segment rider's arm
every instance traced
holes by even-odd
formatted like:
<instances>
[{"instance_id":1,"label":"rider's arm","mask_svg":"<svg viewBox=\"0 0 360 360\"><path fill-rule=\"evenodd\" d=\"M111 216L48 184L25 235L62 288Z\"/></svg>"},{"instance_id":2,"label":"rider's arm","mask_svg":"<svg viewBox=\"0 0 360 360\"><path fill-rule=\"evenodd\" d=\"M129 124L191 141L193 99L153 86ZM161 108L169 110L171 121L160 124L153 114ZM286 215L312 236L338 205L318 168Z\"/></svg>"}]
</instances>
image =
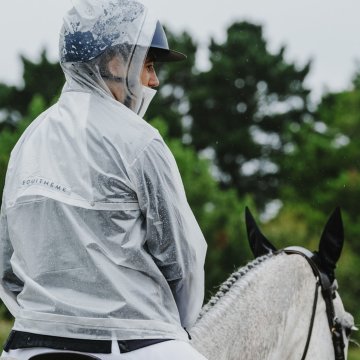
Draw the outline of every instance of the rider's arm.
<instances>
[{"instance_id":1,"label":"rider's arm","mask_svg":"<svg viewBox=\"0 0 360 360\"><path fill-rule=\"evenodd\" d=\"M19 306L18 305L16 299L17 295L22 291L23 285L22 281L14 274L10 261L13 253L13 248L10 241L6 214L4 196L3 199L0 216L0 296L3 301L14 316Z\"/></svg>"},{"instance_id":2,"label":"rider's arm","mask_svg":"<svg viewBox=\"0 0 360 360\"><path fill-rule=\"evenodd\" d=\"M138 199L141 210L146 218L147 234L147 246L152 257L171 287L179 312L182 326L188 328L194 324L202 305L204 294L204 261L207 246L201 231L188 204L180 175L175 160L170 151L161 139L154 139L142 152L132 166L136 184Z\"/></svg>"}]
</instances>

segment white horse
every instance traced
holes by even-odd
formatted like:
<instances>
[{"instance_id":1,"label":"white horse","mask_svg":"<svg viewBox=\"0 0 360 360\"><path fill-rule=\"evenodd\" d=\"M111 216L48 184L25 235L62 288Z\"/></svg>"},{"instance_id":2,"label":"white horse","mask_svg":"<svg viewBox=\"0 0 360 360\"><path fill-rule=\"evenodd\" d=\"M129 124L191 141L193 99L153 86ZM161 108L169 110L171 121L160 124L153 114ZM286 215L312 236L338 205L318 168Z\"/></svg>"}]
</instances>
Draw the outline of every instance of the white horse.
<instances>
[{"instance_id":1,"label":"white horse","mask_svg":"<svg viewBox=\"0 0 360 360\"><path fill-rule=\"evenodd\" d=\"M324 298L312 268L304 256L290 255L285 253L273 254L274 248L261 233L248 211L247 216L247 226L251 248L256 255L263 255L232 274L227 281L223 283L218 292L203 309L197 322L191 330L193 346L210 360L301 360L305 359L320 360L347 359L348 335L355 329L353 317L345 311L339 295L335 290L335 280L331 289L335 297L333 302L337 326L330 330ZM334 269L341 252L343 241L343 232L340 211L336 210L327 223L321 238L317 260L332 282L334 278ZM332 333L342 337L337 344L339 352L335 355Z\"/></svg>"}]
</instances>

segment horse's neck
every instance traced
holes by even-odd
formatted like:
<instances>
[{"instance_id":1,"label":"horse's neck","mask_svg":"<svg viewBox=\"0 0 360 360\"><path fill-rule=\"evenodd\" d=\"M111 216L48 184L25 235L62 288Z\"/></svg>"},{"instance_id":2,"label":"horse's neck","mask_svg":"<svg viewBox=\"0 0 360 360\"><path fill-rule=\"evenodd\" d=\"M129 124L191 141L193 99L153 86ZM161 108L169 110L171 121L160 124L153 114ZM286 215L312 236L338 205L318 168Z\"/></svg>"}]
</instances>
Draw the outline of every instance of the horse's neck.
<instances>
[{"instance_id":1,"label":"horse's neck","mask_svg":"<svg viewBox=\"0 0 360 360\"><path fill-rule=\"evenodd\" d=\"M246 359L300 359L306 342L306 338L308 333L315 288L315 279L309 266L304 259L298 256L278 255L270 258L255 267L237 280L226 294L220 295L213 307L204 313L192 330L194 346L209 359L225 360L230 359Z\"/></svg>"}]
</instances>

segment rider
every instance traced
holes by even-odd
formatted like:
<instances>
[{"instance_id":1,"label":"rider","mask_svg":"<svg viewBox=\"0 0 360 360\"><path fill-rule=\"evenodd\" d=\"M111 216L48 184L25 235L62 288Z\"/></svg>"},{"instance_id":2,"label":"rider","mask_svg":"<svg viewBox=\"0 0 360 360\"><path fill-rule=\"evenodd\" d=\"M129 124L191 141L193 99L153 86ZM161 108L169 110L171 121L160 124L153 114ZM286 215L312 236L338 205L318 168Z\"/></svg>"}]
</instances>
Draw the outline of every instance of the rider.
<instances>
[{"instance_id":1,"label":"rider","mask_svg":"<svg viewBox=\"0 0 360 360\"><path fill-rule=\"evenodd\" d=\"M185 56L169 49L163 28L147 7L134 0L80 0L65 16L60 38L61 65L66 77L66 83L58 102L43 113L31 124L13 150L8 168L0 218L0 295L15 318L14 326L6 344L4 354L21 359L29 359L31 355L50 351L75 351L94 354L103 359L121 359L124 352L132 352L137 358L205 359L188 344L188 331L195 322L202 304L204 289L203 267L207 245L188 204L175 160L158 132L142 119L159 83L153 62L183 60Z\"/></svg>"}]
</instances>

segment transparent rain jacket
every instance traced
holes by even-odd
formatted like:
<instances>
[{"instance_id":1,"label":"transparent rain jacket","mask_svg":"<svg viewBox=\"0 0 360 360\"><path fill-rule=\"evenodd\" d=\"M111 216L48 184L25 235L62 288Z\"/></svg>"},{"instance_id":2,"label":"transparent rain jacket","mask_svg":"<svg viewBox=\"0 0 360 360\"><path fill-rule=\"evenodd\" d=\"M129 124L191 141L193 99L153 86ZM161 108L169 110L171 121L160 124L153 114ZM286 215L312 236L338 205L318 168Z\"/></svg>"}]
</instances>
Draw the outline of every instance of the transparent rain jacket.
<instances>
[{"instance_id":1,"label":"transparent rain jacket","mask_svg":"<svg viewBox=\"0 0 360 360\"><path fill-rule=\"evenodd\" d=\"M100 78L98 63L66 63L62 64L67 82L58 102L38 117L25 132L12 152L8 168L2 204L0 226L0 250L1 298L15 317L14 329L35 333L76 338L103 339L173 338L187 340L187 335L183 327L190 328L195 321L202 305L204 288L203 268L206 249L206 243L188 204L175 160L158 132L136 114L141 97L141 86L133 82L126 97L130 99L126 104L115 101ZM154 29L156 21L149 16L145 8L132 1L117 1L123 10L116 33L126 37L129 23L142 47L150 43L151 35L142 33L142 29ZM143 63L146 53L141 48L142 60L132 53L137 62ZM68 29L71 12L65 19L64 34ZM91 14L85 18L91 23ZM126 64L134 69L138 65Z\"/></svg>"}]
</instances>

